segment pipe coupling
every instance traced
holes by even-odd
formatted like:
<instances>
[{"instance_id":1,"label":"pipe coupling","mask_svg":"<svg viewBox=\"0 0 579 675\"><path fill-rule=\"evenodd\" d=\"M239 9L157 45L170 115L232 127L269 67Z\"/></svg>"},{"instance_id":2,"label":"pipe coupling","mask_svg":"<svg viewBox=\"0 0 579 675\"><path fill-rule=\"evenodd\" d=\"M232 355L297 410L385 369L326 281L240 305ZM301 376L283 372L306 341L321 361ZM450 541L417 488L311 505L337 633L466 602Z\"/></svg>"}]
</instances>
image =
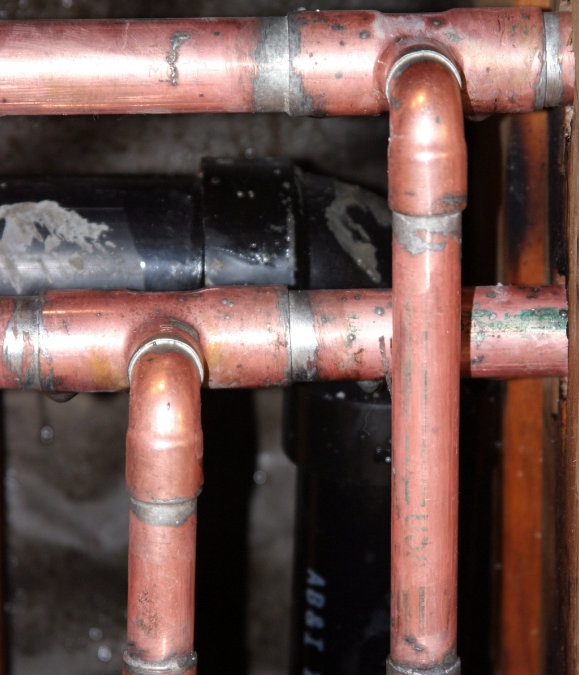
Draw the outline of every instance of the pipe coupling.
<instances>
[{"instance_id":1,"label":"pipe coupling","mask_svg":"<svg viewBox=\"0 0 579 675\"><path fill-rule=\"evenodd\" d=\"M182 339L174 337L156 337L146 342L137 349L131 358L128 367L128 374L129 384L131 383L133 370L137 362L145 355L149 353L155 353L178 352L190 359L195 365L199 373L201 383L204 380L205 372L203 360L198 350L189 343Z\"/></svg>"},{"instance_id":2,"label":"pipe coupling","mask_svg":"<svg viewBox=\"0 0 579 675\"><path fill-rule=\"evenodd\" d=\"M455 656L451 656L441 664L427 668L422 668L410 666L396 665L389 656L386 662L386 675L460 675L461 671L461 663L459 658Z\"/></svg>"},{"instance_id":3,"label":"pipe coupling","mask_svg":"<svg viewBox=\"0 0 579 675\"><path fill-rule=\"evenodd\" d=\"M535 101L535 109L540 109L559 106L563 100L564 96L563 73L562 63L560 59L561 48L560 39L560 16L554 12L543 12L544 30L543 34L544 50L540 80L536 88Z\"/></svg>"}]
</instances>

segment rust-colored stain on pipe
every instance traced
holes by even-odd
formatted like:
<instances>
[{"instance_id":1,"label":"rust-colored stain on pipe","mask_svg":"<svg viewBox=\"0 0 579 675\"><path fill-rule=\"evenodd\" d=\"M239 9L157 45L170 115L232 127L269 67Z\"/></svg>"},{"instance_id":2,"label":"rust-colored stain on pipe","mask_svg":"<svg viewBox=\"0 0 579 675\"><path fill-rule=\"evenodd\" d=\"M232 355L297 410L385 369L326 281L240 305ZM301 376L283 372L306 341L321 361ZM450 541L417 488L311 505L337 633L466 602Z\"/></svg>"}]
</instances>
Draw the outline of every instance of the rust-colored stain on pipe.
<instances>
[{"instance_id":1,"label":"rust-colored stain on pipe","mask_svg":"<svg viewBox=\"0 0 579 675\"><path fill-rule=\"evenodd\" d=\"M132 371L126 468L127 484L131 500L129 543L128 645L124 666L126 674L159 673L189 675L195 673L196 659L193 651L196 523L196 500L203 482L200 377L196 364L183 354L173 351L156 350L145 354L136 362Z\"/></svg>"},{"instance_id":2,"label":"rust-colored stain on pipe","mask_svg":"<svg viewBox=\"0 0 579 675\"><path fill-rule=\"evenodd\" d=\"M458 450L461 290L461 210L466 204L466 153L459 86L455 73L431 52L423 60L395 71L388 94L391 104L390 182L389 197L393 218L392 487L391 649L388 673L408 673L408 668L437 669L435 672L460 673L460 662L456 654L457 616L458 516Z\"/></svg>"},{"instance_id":3,"label":"rust-colored stain on pipe","mask_svg":"<svg viewBox=\"0 0 579 675\"><path fill-rule=\"evenodd\" d=\"M462 102L466 113L521 112L573 101L574 59L570 41L570 18L564 13L552 13L555 23L547 41L542 12L535 8L493 8L489 9L457 9L437 14L385 14L367 11L296 12L288 17L153 20L149 21L11 21L0 24L0 44L2 51L0 114L62 114L224 112L287 112L293 115L375 115L389 109L384 90L384 78L402 42L436 43L457 65L463 77Z\"/></svg>"}]
</instances>

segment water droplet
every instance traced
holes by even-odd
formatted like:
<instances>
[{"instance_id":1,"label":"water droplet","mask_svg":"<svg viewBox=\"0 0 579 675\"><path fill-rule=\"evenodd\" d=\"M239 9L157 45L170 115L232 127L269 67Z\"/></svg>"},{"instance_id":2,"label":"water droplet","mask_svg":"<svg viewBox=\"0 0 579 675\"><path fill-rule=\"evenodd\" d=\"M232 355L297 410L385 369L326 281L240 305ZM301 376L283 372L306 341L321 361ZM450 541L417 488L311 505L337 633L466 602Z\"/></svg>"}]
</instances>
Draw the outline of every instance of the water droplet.
<instances>
[{"instance_id":1,"label":"water droplet","mask_svg":"<svg viewBox=\"0 0 579 675\"><path fill-rule=\"evenodd\" d=\"M49 426L43 426L40 432L40 439L42 443L47 444L51 443L53 439L54 435L53 429Z\"/></svg>"},{"instance_id":2,"label":"water droplet","mask_svg":"<svg viewBox=\"0 0 579 675\"><path fill-rule=\"evenodd\" d=\"M267 477L265 472L260 470L257 470L253 475L253 479L256 484L261 485L265 483Z\"/></svg>"},{"instance_id":3,"label":"water droplet","mask_svg":"<svg viewBox=\"0 0 579 675\"><path fill-rule=\"evenodd\" d=\"M98 648L97 655L98 659L103 662L107 662L111 660L112 656L111 650L106 646L103 645Z\"/></svg>"},{"instance_id":4,"label":"water droplet","mask_svg":"<svg viewBox=\"0 0 579 675\"><path fill-rule=\"evenodd\" d=\"M89 630L89 635L90 639L96 642L100 641L102 639L103 635L102 631L99 627L94 627Z\"/></svg>"}]
</instances>

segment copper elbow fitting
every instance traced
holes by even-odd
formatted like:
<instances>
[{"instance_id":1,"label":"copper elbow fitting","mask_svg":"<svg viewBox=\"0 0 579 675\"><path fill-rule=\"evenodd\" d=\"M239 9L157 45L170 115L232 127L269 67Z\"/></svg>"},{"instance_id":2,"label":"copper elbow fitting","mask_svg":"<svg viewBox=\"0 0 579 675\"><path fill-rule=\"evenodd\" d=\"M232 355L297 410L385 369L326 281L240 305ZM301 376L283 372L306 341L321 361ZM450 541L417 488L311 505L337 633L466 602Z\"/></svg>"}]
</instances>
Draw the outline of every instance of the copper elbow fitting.
<instances>
[{"instance_id":1,"label":"copper elbow fitting","mask_svg":"<svg viewBox=\"0 0 579 675\"><path fill-rule=\"evenodd\" d=\"M427 216L457 213L466 207L467 178L466 171L466 145L464 137L463 111L460 94L461 76L455 65L449 58L434 50L416 48L401 57L393 66L386 79L386 94L390 102L390 131L388 187L389 191L389 205L394 212L412 216Z\"/></svg>"}]
</instances>

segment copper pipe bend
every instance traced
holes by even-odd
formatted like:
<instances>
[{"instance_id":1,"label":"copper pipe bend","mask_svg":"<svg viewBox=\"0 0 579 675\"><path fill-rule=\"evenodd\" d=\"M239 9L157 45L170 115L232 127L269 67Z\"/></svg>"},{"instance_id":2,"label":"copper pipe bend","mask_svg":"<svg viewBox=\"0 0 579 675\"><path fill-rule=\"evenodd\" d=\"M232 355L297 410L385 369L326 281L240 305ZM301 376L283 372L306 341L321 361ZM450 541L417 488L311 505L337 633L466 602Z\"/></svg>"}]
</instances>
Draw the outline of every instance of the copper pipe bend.
<instances>
[{"instance_id":1,"label":"copper pipe bend","mask_svg":"<svg viewBox=\"0 0 579 675\"><path fill-rule=\"evenodd\" d=\"M390 103L390 130L388 190L390 207L394 212L410 216L428 216L457 213L465 209L467 188L466 165L466 144L464 139L463 112L460 96L461 76L455 63L442 53L427 47L422 49L416 46L409 52L401 56L391 69L386 78L386 93Z\"/></svg>"},{"instance_id":2,"label":"copper pipe bend","mask_svg":"<svg viewBox=\"0 0 579 675\"><path fill-rule=\"evenodd\" d=\"M124 673L128 675L194 675L197 659L193 648L194 626L194 595L197 500L203 482L200 389L204 373L203 361L198 344L175 333L151 338L137 348L129 364L131 391L127 440L126 480L130 498L129 543L128 648L124 656Z\"/></svg>"}]
</instances>

